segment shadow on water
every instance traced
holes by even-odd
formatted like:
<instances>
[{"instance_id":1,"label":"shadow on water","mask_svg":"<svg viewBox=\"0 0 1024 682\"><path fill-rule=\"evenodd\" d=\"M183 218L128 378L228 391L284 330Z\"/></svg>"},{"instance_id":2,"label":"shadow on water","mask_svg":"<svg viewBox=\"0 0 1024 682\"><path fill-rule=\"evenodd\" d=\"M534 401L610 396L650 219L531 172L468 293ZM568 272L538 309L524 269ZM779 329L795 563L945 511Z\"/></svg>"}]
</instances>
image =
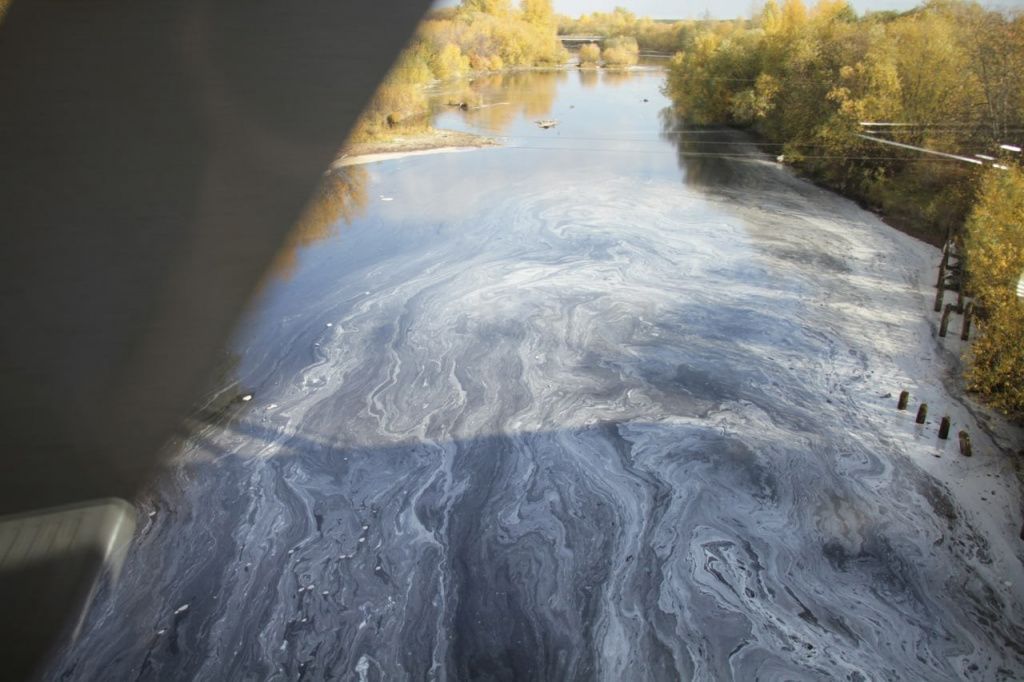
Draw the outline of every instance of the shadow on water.
<instances>
[{"instance_id":1,"label":"shadow on water","mask_svg":"<svg viewBox=\"0 0 1024 682\"><path fill-rule=\"evenodd\" d=\"M834 426L821 418L816 391L791 378L784 405L774 394L793 368L771 352L749 354L763 331L788 325L756 302L738 310L684 306L661 317L648 345L635 338L629 352L597 347L583 354L571 371L594 401L633 390L678 420L606 419L554 430L376 443L361 442L338 417L354 397L343 392L316 402L297 423L256 401L198 414L177 481L165 481L152 497L156 517L143 522L118 591L100 595L82 638L63 662L66 679L193 679L209 675L212 660L219 679L318 679L349 674L369 660L376 680L398 675L429 680L440 648L452 679L591 679L606 654L607 634L599 624L620 606L631 614L621 643L642 663L643 679L690 679L698 668L749 680L765 661L791 679L822 671L803 655L841 646L855 652L878 635L876 617L890 618L930 651L961 635L934 612L933 584L907 536L932 528L933 518L880 515L893 491L902 490L900 509L916 491L944 509L945 532L965 537L955 504L941 485L912 466L883 461L868 443L835 441ZM958 596L989 614L982 629L995 640L1012 642L1023 634L997 618L1002 605L984 583L961 583ZM800 632L801 650L730 660L762 623L770 621L784 632ZM710 418L728 404L750 404L770 417L772 428L798 437L764 436L758 428L724 428ZM663 337L692 319L704 319L689 349L666 354ZM875 491L839 468L842 461L864 462L858 473L883 487ZM907 677L946 672L924 658L909 664ZM875 590L897 609L872 599L866 610L855 607ZM219 657L222 646L239 646L232 656Z\"/></svg>"},{"instance_id":2,"label":"shadow on water","mask_svg":"<svg viewBox=\"0 0 1024 682\"><path fill-rule=\"evenodd\" d=\"M743 169L744 159L736 158L737 154L750 153L752 159L759 156L751 142L750 150L744 150L740 143L751 140L741 132L727 127L704 126L700 127L689 125L675 113L672 107L665 107L658 113L662 129L661 138L675 145L678 157L678 164L685 184L708 190L725 190L737 188L745 176Z\"/></svg>"},{"instance_id":3,"label":"shadow on water","mask_svg":"<svg viewBox=\"0 0 1024 682\"><path fill-rule=\"evenodd\" d=\"M744 219L744 228L761 253L802 267L812 274L848 273L851 269L840 255L851 247L841 236L818 233L810 240L799 237L791 228L793 223L816 213L826 213L831 220L837 220L841 209L835 205L838 196L813 186L786 170L769 155L760 149L750 135L741 130L718 126L692 126L679 119L669 106L659 112L662 139L675 144L678 164L685 183L709 195L728 198L721 205L722 209L746 217L751 208L757 209L756 220Z\"/></svg>"},{"instance_id":4,"label":"shadow on water","mask_svg":"<svg viewBox=\"0 0 1024 682\"><path fill-rule=\"evenodd\" d=\"M193 438L198 457L185 464L181 475L203 491L183 504L166 488L130 557L128 576L146 583L101 596L65 679L100 671L122 680L131 671L153 680L194 679L218 653L221 642L250 643L217 663L220 679L345 675L369 656L382 679L397 671L414 679L429 679L437 646L445 646L445 664L454 679L572 679L590 677L604 654L598 614L607 612L608 589L630 606L629 651L643 661L644 679L691 678L698 664L686 642L728 651L741 645L748 630L728 625L736 619L758 621L760 609L772 609L782 628L803 632L811 621L821 638L805 645L812 651L839 641L856 650L870 621L842 606L869 586L899 602L901 611L923 619L934 605L923 594L922 576L892 523L861 519L858 545L814 531L850 521L840 509L867 509L856 487L813 459L781 479L780 451L768 458L739 435L711 426L603 421L573 429L488 436L444 442L416 441L364 447L341 438L281 431L244 411ZM719 393L711 374L684 366L660 387L696 398ZM811 575L777 573L772 556L783 545L814 571L813 585L829 585L833 595L802 582ZM274 457L241 457L223 443L234 438L278 447ZM812 671L795 654L791 660L765 659L797 678ZM702 604L700 612L685 617L670 604L687 593ZM995 613L1001 606L964 585L964 598ZM936 621L923 636L933 646L952 632ZM769 527L803 518L783 537ZM293 597L303 583L317 584L316 592ZM748 614L735 604L746 600L758 606ZM245 527L261 529L247 545ZM819 499L832 500L835 509L814 506ZM632 504L643 510L643 519L632 518ZM931 491L950 504L943 491L929 483ZM685 504L689 496L700 496L698 508ZM423 532L436 539L425 545L417 537ZM181 603L189 610L166 615ZM160 628L159 636L138 637Z\"/></svg>"}]
</instances>

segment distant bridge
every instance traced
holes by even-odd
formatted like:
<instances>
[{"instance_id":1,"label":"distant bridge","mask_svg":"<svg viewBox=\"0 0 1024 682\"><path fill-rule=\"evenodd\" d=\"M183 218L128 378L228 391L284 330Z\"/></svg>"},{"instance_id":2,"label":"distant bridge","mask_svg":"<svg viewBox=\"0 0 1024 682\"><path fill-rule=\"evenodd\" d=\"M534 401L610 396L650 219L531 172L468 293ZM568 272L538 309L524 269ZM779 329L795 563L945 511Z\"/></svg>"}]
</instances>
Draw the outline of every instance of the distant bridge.
<instances>
[{"instance_id":1,"label":"distant bridge","mask_svg":"<svg viewBox=\"0 0 1024 682\"><path fill-rule=\"evenodd\" d=\"M606 39L602 36L572 35L560 35L559 38L563 45L570 46L579 46L584 44L593 43L601 44Z\"/></svg>"}]
</instances>

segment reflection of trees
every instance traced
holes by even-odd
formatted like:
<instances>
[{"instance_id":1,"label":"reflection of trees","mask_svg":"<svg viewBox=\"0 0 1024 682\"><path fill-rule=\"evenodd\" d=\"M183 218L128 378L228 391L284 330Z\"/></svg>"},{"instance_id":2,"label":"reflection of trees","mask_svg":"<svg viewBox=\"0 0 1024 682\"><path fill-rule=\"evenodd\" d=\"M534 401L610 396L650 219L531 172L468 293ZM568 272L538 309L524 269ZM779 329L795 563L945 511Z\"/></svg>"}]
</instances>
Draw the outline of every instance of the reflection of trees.
<instances>
[{"instance_id":1,"label":"reflection of trees","mask_svg":"<svg viewBox=\"0 0 1024 682\"><path fill-rule=\"evenodd\" d=\"M584 88L593 88L598 84L599 80L598 70L595 68L582 68L578 70L580 86Z\"/></svg>"},{"instance_id":2,"label":"reflection of trees","mask_svg":"<svg viewBox=\"0 0 1024 682\"><path fill-rule=\"evenodd\" d=\"M688 127L684 121L676 115L671 106L659 111L662 131L661 138L676 144L678 164L683 173L685 183L704 188L722 188L735 184L739 179L740 160L728 157L724 158L719 154L735 154L737 148L730 144L722 144L723 141L732 142L744 139L736 131L726 128L702 127Z\"/></svg>"},{"instance_id":3,"label":"reflection of trees","mask_svg":"<svg viewBox=\"0 0 1024 682\"><path fill-rule=\"evenodd\" d=\"M332 171L324 177L312 199L288 236L271 269L272 276L288 278L292 273L297 263L297 254L301 248L333 236L340 219L348 224L362 213L367 203L368 174L365 168L358 166L347 166Z\"/></svg>"},{"instance_id":4,"label":"reflection of trees","mask_svg":"<svg viewBox=\"0 0 1024 682\"><path fill-rule=\"evenodd\" d=\"M505 92L504 84L506 79L506 74L493 74L475 79L470 83L470 90L473 96L470 101L473 106L468 110L463 110L463 116L469 124L491 131L501 132L511 124L518 114L518 110L512 103L512 94Z\"/></svg>"},{"instance_id":5,"label":"reflection of trees","mask_svg":"<svg viewBox=\"0 0 1024 682\"><path fill-rule=\"evenodd\" d=\"M564 70L552 71L531 71L490 75L475 79L470 84L477 107L462 112L466 121L472 125L497 133L504 132L520 114L529 118L545 117L550 111L557 95L558 84L569 77Z\"/></svg>"},{"instance_id":6,"label":"reflection of trees","mask_svg":"<svg viewBox=\"0 0 1024 682\"><path fill-rule=\"evenodd\" d=\"M601 74L601 81L603 85L613 87L621 85L631 80L635 75L627 69L620 69L612 68L610 69L602 69Z\"/></svg>"}]
</instances>

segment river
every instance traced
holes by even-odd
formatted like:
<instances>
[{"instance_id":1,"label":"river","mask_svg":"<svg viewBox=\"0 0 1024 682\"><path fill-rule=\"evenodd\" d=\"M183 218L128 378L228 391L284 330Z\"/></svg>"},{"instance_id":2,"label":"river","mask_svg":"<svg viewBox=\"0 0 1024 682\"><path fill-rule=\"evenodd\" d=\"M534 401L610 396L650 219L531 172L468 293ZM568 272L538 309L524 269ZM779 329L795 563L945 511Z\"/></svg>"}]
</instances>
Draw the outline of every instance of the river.
<instances>
[{"instance_id":1,"label":"river","mask_svg":"<svg viewBox=\"0 0 1024 682\"><path fill-rule=\"evenodd\" d=\"M163 476L139 502L139 530L118 585L99 591L78 641L56 657L52 678L92 680L484 679L489 680L786 680L1009 679L1024 677L1024 571L1020 533L1021 488L1007 453L1019 435L961 397L957 388L958 334L939 340L930 308L938 251L887 227L851 202L804 182L736 132L686 129L668 118L658 67L622 73L570 71L505 74L438 90L437 125L502 137L501 148L411 157L348 169L268 278L225 361L222 399L196 418ZM945 414L973 436L974 458L960 457L955 442L936 439L937 420ZM895 406L901 389L928 403L932 417L923 427ZM442 103L467 86L485 106L466 112Z\"/></svg>"}]
</instances>

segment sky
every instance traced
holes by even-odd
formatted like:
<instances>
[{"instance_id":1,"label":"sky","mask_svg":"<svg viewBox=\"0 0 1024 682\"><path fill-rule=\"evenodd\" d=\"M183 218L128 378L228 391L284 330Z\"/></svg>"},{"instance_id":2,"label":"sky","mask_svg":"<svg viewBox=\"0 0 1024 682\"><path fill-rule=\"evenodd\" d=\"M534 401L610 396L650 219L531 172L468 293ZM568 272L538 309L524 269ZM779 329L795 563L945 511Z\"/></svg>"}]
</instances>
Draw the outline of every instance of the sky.
<instances>
[{"instance_id":1,"label":"sky","mask_svg":"<svg viewBox=\"0 0 1024 682\"><path fill-rule=\"evenodd\" d=\"M750 16L752 7L761 5L760 0L553 0L556 12L573 16L596 11L611 11L616 6L622 6L641 16L678 19L701 18L707 13L712 17L729 19L741 16ZM852 0L853 6L860 12L871 10L906 10L922 3L917 0ZM993 0L982 2L983 6L1024 9L1024 0ZM439 5L458 5L458 0L442 0ZM806 4L814 4L814 0L805 0Z\"/></svg>"}]
</instances>

